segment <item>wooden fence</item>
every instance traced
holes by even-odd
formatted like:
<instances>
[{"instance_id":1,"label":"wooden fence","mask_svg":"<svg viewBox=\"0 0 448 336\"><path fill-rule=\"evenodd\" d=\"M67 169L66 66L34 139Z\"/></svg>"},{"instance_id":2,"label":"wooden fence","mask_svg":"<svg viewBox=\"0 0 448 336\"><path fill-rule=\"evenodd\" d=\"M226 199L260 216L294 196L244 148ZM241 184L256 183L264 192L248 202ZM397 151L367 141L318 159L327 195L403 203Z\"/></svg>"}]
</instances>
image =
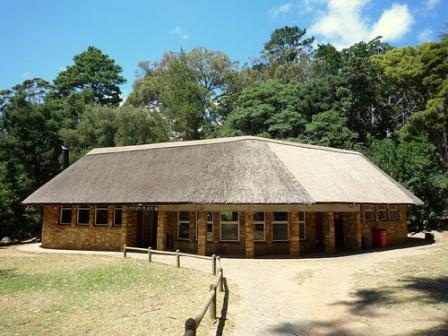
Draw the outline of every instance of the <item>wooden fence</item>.
<instances>
[{"instance_id":1,"label":"wooden fence","mask_svg":"<svg viewBox=\"0 0 448 336\"><path fill-rule=\"evenodd\" d=\"M199 259L211 260L212 273L215 277L214 283L210 284L208 294L199 312L196 316L188 318L185 322L185 329L184 336L195 336L198 328L208 309L210 318L212 321L216 321L217 301L217 292L224 292L223 272L220 257L213 254L211 257L192 254L183 253L178 250L174 251L176 252L155 250L150 247L146 248L131 247L124 245L123 252L123 257L127 258L127 252L143 252L148 254L148 261L152 263L152 255L171 255L176 257L176 267L181 268L181 257L189 257Z\"/></svg>"}]
</instances>

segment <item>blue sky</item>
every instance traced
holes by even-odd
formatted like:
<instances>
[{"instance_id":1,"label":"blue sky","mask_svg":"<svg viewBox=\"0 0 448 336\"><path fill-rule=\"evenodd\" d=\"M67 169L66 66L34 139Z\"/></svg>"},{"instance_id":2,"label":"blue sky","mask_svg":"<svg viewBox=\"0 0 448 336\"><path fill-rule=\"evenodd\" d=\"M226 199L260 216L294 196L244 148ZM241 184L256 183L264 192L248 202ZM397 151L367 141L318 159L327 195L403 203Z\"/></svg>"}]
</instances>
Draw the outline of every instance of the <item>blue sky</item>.
<instances>
[{"instance_id":1,"label":"blue sky","mask_svg":"<svg viewBox=\"0 0 448 336\"><path fill-rule=\"evenodd\" d=\"M202 46L227 53L231 58L243 64L258 56L263 44L274 29L286 25L296 25L307 28L316 37L318 42L330 42L342 48L360 40L366 40L380 33L395 46L413 45L425 41L436 40L448 21L448 0L398 0L394 1L354 0L306 0L294 1L254 0L250 1L234 0L211 1L199 0L180 1L108 0L42 0L38 1L10 0L0 0L0 30L2 38L0 57L0 89L8 88L28 78L40 77L50 81L66 66L71 64L73 56L83 51L90 45L94 45L113 58L123 67L127 83L121 87L125 96L130 93L138 62L142 60L156 61L168 50L190 49L197 46Z\"/></svg>"}]
</instances>

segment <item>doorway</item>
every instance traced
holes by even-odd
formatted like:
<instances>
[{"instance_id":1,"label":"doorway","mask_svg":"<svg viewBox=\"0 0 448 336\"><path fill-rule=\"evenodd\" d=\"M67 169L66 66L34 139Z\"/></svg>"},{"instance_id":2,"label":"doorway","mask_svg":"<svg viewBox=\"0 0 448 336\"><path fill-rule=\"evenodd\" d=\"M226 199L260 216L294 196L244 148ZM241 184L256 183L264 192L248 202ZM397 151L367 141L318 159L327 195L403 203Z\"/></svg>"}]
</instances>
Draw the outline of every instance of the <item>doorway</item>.
<instances>
[{"instance_id":1,"label":"doorway","mask_svg":"<svg viewBox=\"0 0 448 336\"><path fill-rule=\"evenodd\" d=\"M340 248L344 247L344 237L343 222L343 218L339 215L335 215L335 223L334 221L335 229L335 243L336 247Z\"/></svg>"},{"instance_id":2,"label":"doorway","mask_svg":"<svg viewBox=\"0 0 448 336\"><path fill-rule=\"evenodd\" d=\"M156 249L157 237L157 211L142 210L137 212L137 222L136 243L138 247L146 248L149 246Z\"/></svg>"}]
</instances>

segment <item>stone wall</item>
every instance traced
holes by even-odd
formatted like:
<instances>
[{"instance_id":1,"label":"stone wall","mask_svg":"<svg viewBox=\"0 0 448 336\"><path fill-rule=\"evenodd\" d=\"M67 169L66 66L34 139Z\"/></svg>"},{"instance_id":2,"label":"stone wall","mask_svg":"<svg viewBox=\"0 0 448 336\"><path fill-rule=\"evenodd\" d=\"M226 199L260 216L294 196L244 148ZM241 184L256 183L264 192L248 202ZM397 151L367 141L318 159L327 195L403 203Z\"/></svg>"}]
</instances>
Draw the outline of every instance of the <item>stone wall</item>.
<instances>
[{"instance_id":1,"label":"stone wall","mask_svg":"<svg viewBox=\"0 0 448 336\"><path fill-rule=\"evenodd\" d=\"M113 250L117 251L122 250L123 244L131 245L135 238L134 232L135 225L127 215L126 211L123 211L123 222L121 226L113 226L113 206L108 206L108 222L107 226L94 226L95 214L95 209L92 205L90 208L90 218L89 225L82 226L76 225L78 206L73 206L72 211L72 219L70 225L60 224L60 206L43 206L42 247L51 248L76 249L83 250Z\"/></svg>"},{"instance_id":2,"label":"stone wall","mask_svg":"<svg viewBox=\"0 0 448 336\"><path fill-rule=\"evenodd\" d=\"M108 226L94 226L95 206L90 206L90 220L89 225L83 226L77 225L77 206L73 206L71 225L63 225L59 224L60 212L60 206L44 206L43 213L42 241L44 247L53 248L107 250L121 250L124 244L131 246L137 246L137 231L138 211L129 212L123 209L123 222L121 226L113 226L113 206L108 206ZM325 246L330 254L333 250L331 244L334 240L334 226L331 222L330 213L306 213L306 240L294 240L293 246L288 242L272 242L272 212L265 212L265 241L254 241L252 251L246 252L246 212L241 212L239 217L240 227L240 240L233 242L220 242L220 212L213 212L213 240L206 242L205 250L207 255L215 254L238 255L252 255L290 254L297 255L311 251L323 251ZM363 206L360 213L336 213L332 216L342 217L344 248L354 250L359 250L361 246L361 236L368 237L370 245L372 241L372 229L377 228L385 229L387 233L387 245L403 244L407 241L406 206L399 206L400 220L392 221L380 221L378 217L372 222L367 222L363 213ZM192 253L198 253L198 242L196 238L196 212L190 212L190 240L177 240L177 212L165 212L167 225L163 233L164 239L164 249L179 250ZM290 238L296 236L299 232L293 230L291 219L298 225L294 213L290 213ZM142 235L148 234L150 228L143 228Z\"/></svg>"},{"instance_id":3,"label":"stone wall","mask_svg":"<svg viewBox=\"0 0 448 336\"><path fill-rule=\"evenodd\" d=\"M387 246L397 245L406 243L408 239L407 236L407 209L405 205L400 205L399 207L400 219L393 221L389 220L385 221L380 220L377 214L376 215L375 221L367 221L364 215L362 217L362 236L367 237L369 242L369 246L373 245L372 244L372 229L386 229L386 236ZM362 214L364 214L364 210L365 206L362 206Z\"/></svg>"}]
</instances>

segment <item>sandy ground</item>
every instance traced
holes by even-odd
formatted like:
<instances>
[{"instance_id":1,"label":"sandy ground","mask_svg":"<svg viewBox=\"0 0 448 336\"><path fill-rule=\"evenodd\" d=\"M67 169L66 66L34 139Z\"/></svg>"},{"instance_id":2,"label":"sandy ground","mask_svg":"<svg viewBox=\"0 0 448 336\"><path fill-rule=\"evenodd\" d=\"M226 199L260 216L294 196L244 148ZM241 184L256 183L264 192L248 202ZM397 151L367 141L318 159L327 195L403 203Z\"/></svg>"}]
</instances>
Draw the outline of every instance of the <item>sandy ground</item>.
<instances>
[{"instance_id":1,"label":"sandy ground","mask_svg":"<svg viewBox=\"0 0 448 336\"><path fill-rule=\"evenodd\" d=\"M222 263L226 277L237 286L236 293L230 292L230 301L227 318L237 327L228 332L225 327L223 334L243 335L326 335L354 336L359 335L379 336L388 335L413 335L402 332L412 327L413 317L409 317L405 325L379 318L377 323L371 323L371 319L364 319L353 311L353 298L350 294L354 274L360 271L367 270L385 261L424 254L439 248L445 248L448 244L448 233L436 234L436 243L367 253L329 257L316 256L291 259L266 258L262 259L239 259L223 258ZM181 262L182 266L210 272L211 266L209 261L187 258L183 258ZM29 252L44 252L79 253L81 251L48 250L40 248L39 244L19 245L18 250ZM154 256L153 261L174 264L174 258L167 256ZM122 256L122 254L113 252L94 252L100 254ZM146 258L146 255L131 254L132 257ZM92 253L84 250L80 253ZM234 300L232 294L239 299Z\"/></svg>"}]
</instances>

